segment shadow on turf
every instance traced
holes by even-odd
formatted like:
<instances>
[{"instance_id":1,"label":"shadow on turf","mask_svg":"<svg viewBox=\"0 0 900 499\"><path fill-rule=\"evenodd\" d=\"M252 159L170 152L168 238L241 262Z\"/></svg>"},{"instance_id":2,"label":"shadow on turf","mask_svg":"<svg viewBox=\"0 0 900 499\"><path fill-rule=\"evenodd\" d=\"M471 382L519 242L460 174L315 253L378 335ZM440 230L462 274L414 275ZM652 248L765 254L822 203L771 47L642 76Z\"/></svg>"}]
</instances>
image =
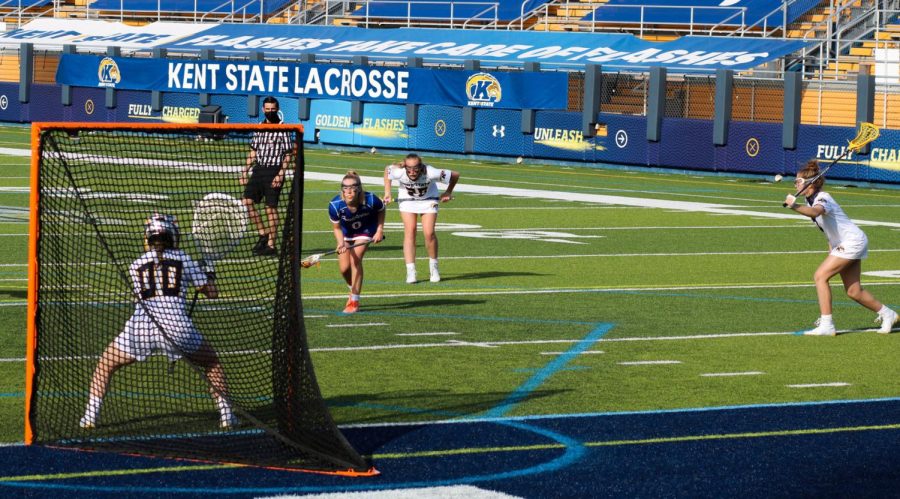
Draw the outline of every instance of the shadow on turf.
<instances>
[{"instance_id":1,"label":"shadow on turf","mask_svg":"<svg viewBox=\"0 0 900 499\"><path fill-rule=\"evenodd\" d=\"M375 304L370 305L366 302L365 311L387 310L400 309L407 309L436 306L455 305L475 305L485 303L485 300L444 299L435 299L411 301L386 304L379 305Z\"/></svg>"},{"instance_id":2,"label":"shadow on turf","mask_svg":"<svg viewBox=\"0 0 900 499\"><path fill-rule=\"evenodd\" d=\"M27 299L27 290L20 290L22 291L14 290L10 290L8 291L3 291L0 295L5 295L12 299L23 300Z\"/></svg>"},{"instance_id":3,"label":"shadow on turf","mask_svg":"<svg viewBox=\"0 0 900 499\"><path fill-rule=\"evenodd\" d=\"M527 276L531 277L536 276L546 276L551 274L528 272L507 272L494 271L490 272L484 272L465 274L461 274L452 276L442 277L442 282L456 280L490 279L505 277L514 277Z\"/></svg>"},{"instance_id":4,"label":"shadow on turf","mask_svg":"<svg viewBox=\"0 0 900 499\"><path fill-rule=\"evenodd\" d=\"M371 454L395 440L428 427L430 423L421 421L439 421L456 420L463 421L470 418L476 418L507 402L510 396L510 392L468 393L452 393L448 391L400 391L375 394L363 394L329 398L326 404L333 410L340 410L357 409L366 413L356 418L343 417L337 422L341 425L381 424L377 431L367 431L363 428L357 429L350 428L342 429L342 433L354 435L351 439L356 450L363 454ZM558 395L571 390L536 390L528 394L527 400L532 401L540 398ZM390 425L382 425L387 420L403 421L412 419L417 422L408 424Z\"/></svg>"}]
</instances>

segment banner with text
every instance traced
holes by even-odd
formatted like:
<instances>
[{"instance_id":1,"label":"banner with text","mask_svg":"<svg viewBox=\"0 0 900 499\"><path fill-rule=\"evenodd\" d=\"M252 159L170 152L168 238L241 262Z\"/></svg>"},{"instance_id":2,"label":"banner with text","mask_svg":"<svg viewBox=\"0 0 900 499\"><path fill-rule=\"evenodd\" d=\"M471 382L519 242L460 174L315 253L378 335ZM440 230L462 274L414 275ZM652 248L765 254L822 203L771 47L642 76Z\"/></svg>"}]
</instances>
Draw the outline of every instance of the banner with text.
<instances>
[{"instance_id":1,"label":"banner with text","mask_svg":"<svg viewBox=\"0 0 900 499\"><path fill-rule=\"evenodd\" d=\"M560 72L536 73L467 71L310 64L267 61L231 61L146 59L64 54L61 58L56 75L57 83L75 86L157 91L220 94L265 95L318 98L374 102L430 104L506 109L565 109L567 104L568 75Z\"/></svg>"},{"instance_id":2,"label":"banner with text","mask_svg":"<svg viewBox=\"0 0 900 499\"><path fill-rule=\"evenodd\" d=\"M706 72L722 69L744 70L801 50L810 45L809 41L774 38L685 36L666 42L647 41L630 34L570 32L546 32L503 30L468 30L412 28L388 29L294 25L263 25L226 23L163 45L172 52L197 51L210 48L217 53L246 54L256 51L272 54L297 55L301 53L313 53L322 57L339 57L366 56L371 58L405 60L409 57L422 57L425 61L461 63L472 58L486 64L520 64L527 61L573 66L588 64L601 64L604 68L640 70L655 66L667 67L673 71Z\"/></svg>"},{"instance_id":3,"label":"banner with text","mask_svg":"<svg viewBox=\"0 0 900 499\"><path fill-rule=\"evenodd\" d=\"M38 19L0 35L0 47L16 48L23 43L32 43L37 49L59 50L64 45L76 45L81 51L102 50L115 45L126 51L162 47L173 53L198 53L205 48L231 56L247 56L254 52L262 52L269 56L297 57L301 54L312 53L324 58L347 58L365 56L377 60L406 60L410 57L421 57L425 62L462 63L467 60L480 60L483 65L520 65L526 61L577 68L586 64L601 64L605 70L644 70L654 66L664 66L675 72L710 72L719 69L746 70L801 50L813 42L778 38L684 36L665 42L648 41L629 34L611 33L555 32L405 28L399 29L371 29L351 27L238 23L204 24L157 22L142 26L83 19Z\"/></svg>"}]
</instances>

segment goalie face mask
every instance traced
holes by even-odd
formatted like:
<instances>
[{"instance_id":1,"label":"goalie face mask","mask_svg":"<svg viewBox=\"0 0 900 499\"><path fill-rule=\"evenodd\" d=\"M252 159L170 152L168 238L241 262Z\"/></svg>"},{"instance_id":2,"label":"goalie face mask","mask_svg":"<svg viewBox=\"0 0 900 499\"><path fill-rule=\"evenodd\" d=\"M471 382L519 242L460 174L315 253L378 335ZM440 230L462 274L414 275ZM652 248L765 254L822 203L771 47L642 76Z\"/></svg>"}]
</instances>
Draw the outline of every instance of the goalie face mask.
<instances>
[{"instance_id":1,"label":"goalie face mask","mask_svg":"<svg viewBox=\"0 0 900 499\"><path fill-rule=\"evenodd\" d=\"M147 246L151 247L157 244L162 244L168 248L176 248L179 240L179 230L174 216L154 213L147 220L145 224L145 238Z\"/></svg>"}]
</instances>

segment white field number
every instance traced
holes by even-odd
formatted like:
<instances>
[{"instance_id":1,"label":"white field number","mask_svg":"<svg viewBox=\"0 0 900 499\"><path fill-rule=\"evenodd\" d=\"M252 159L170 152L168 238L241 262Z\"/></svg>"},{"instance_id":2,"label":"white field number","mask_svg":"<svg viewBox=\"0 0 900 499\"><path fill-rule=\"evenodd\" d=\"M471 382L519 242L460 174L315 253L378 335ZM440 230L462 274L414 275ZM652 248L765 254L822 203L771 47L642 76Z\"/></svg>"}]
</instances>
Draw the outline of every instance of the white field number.
<instances>
[{"instance_id":1,"label":"white field number","mask_svg":"<svg viewBox=\"0 0 900 499\"><path fill-rule=\"evenodd\" d=\"M606 237L603 236L578 235L564 232L533 230L501 230L499 231L477 231L453 232L452 234L456 236L477 238L498 239L522 239L571 244L588 244L585 242L575 241L571 239L598 238Z\"/></svg>"}]
</instances>

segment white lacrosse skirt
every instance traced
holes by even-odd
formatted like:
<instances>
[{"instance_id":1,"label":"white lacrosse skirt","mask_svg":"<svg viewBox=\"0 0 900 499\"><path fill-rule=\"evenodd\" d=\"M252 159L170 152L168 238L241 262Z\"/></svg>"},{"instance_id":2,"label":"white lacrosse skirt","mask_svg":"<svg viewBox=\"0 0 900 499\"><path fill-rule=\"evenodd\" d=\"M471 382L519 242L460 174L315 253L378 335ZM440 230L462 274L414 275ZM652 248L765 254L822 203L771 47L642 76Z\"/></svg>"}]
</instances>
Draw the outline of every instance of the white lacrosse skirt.
<instances>
[{"instance_id":1,"label":"white lacrosse skirt","mask_svg":"<svg viewBox=\"0 0 900 499\"><path fill-rule=\"evenodd\" d=\"M831 250L830 255L849 260L861 260L867 258L868 248L868 241L865 239L848 239L843 241Z\"/></svg>"},{"instance_id":2,"label":"white lacrosse skirt","mask_svg":"<svg viewBox=\"0 0 900 499\"><path fill-rule=\"evenodd\" d=\"M424 199L420 200L410 199L401 199L398 204L400 212L407 212L419 214L424 214L437 213L438 211L439 200L433 199Z\"/></svg>"},{"instance_id":3,"label":"white lacrosse skirt","mask_svg":"<svg viewBox=\"0 0 900 499\"><path fill-rule=\"evenodd\" d=\"M165 336L147 315L140 314L134 314L127 322L122 332L115 338L114 343L117 348L138 361L142 361L155 352L163 353L172 361L179 360L183 353L192 354L199 349L203 339L190 320L186 317L179 320L160 321L160 325L167 331Z\"/></svg>"}]
</instances>

